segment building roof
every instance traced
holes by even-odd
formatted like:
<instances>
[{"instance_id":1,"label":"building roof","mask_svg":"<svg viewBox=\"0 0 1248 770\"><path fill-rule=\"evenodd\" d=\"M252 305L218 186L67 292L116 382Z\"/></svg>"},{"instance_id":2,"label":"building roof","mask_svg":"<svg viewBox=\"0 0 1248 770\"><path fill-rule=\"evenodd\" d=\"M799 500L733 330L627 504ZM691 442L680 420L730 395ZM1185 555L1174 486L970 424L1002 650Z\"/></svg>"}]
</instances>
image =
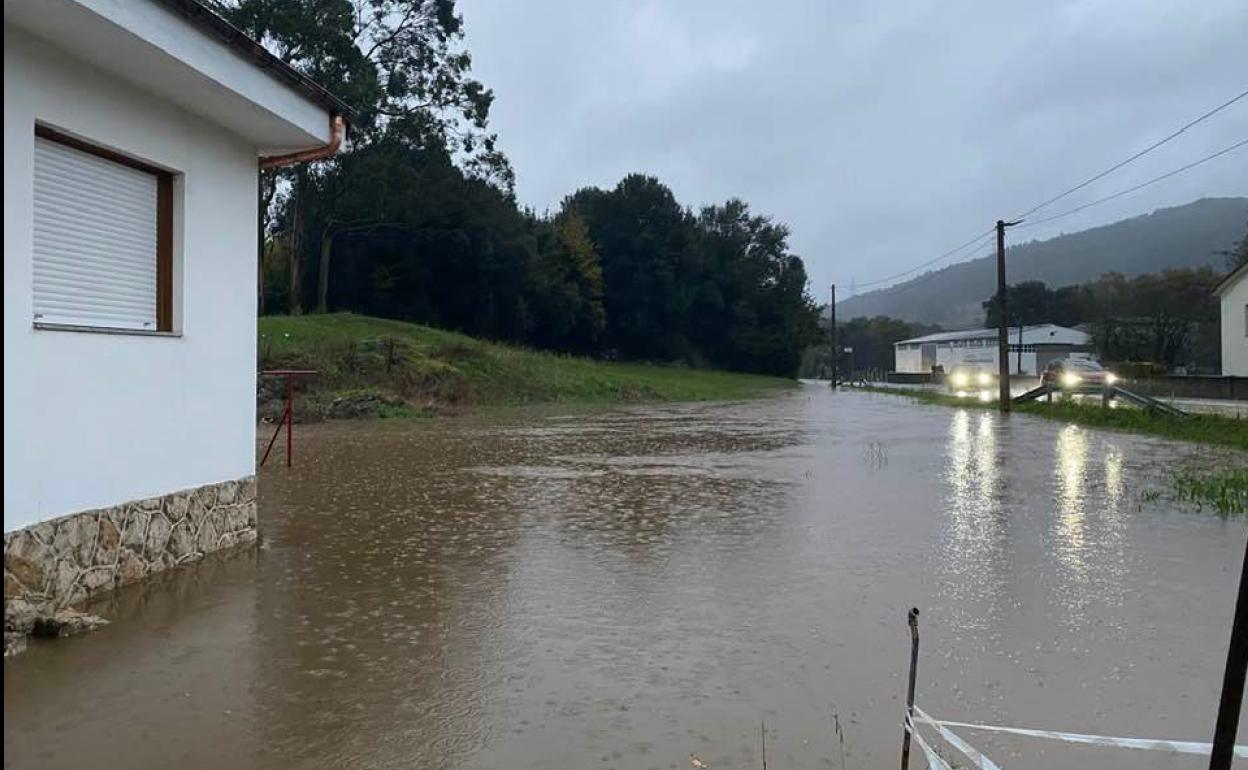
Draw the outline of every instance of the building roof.
<instances>
[{"instance_id":1,"label":"building roof","mask_svg":"<svg viewBox=\"0 0 1248 770\"><path fill-rule=\"evenodd\" d=\"M180 16L196 28L230 48L273 77L299 92L331 113L340 115L350 123L359 123L359 116L355 110L322 86L281 59L215 12L197 0L153 0L159 4Z\"/></svg>"},{"instance_id":2,"label":"building roof","mask_svg":"<svg viewBox=\"0 0 1248 770\"><path fill-rule=\"evenodd\" d=\"M1027 345L1049 344L1060 345L1087 345L1090 341L1089 335L1082 331L1052 324L1023 326L1022 344ZM984 339L997 339L998 329L974 329L961 331L943 332L900 341L895 345L910 344L950 342L956 341ZM1010 341L1013 345L1018 343L1017 327L1011 327Z\"/></svg>"},{"instance_id":3,"label":"building roof","mask_svg":"<svg viewBox=\"0 0 1248 770\"><path fill-rule=\"evenodd\" d=\"M1230 272L1214 290L1214 295L1220 297L1227 293L1236 284L1248 277L1248 261Z\"/></svg>"},{"instance_id":4,"label":"building roof","mask_svg":"<svg viewBox=\"0 0 1248 770\"><path fill-rule=\"evenodd\" d=\"M252 145L261 158L325 146L334 139L334 115L350 123L357 115L347 104L289 65L204 5L209 0L5 0L6 36L11 28L22 33L11 42L20 47L50 46L66 56L63 66L87 65L92 76L112 77L214 124ZM45 115L49 125L71 135L75 132L73 116L63 115L61 124ZM115 143L141 155L141 147Z\"/></svg>"}]
</instances>

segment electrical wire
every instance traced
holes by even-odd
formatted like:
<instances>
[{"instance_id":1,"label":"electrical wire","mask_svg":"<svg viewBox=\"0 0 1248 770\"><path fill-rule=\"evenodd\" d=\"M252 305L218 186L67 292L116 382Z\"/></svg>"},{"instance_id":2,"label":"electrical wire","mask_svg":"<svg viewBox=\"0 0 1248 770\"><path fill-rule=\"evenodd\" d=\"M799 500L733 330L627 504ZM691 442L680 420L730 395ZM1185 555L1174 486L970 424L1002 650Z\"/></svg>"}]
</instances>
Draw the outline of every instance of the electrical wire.
<instances>
[{"instance_id":1,"label":"electrical wire","mask_svg":"<svg viewBox=\"0 0 1248 770\"><path fill-rule=\"evenodd\" d=\"M1123 196L1183 172L1235 150L1248 144L1248 137L1239 142L1178 168L1138 184L1084 204L1058 214L1020 224L1020 228L1032 227L1071 215L1091 207Z\"/></svg>"},{"instance_id":2,"label":"electrical wire","mask_svg":"<svg viewBox=\"0 0 1248 770\"><path fill-rule=\"evenodd\" d=\"M901 278L933 265L966 249L976 246L988 238L995 232L995 228L978 235L972 239L929 260L900 273L869 282L856 284L856 288L860 290L865 287L872 287Z\"/></svg>"},{"instance_id":3,"label":"electrical wire","mask_svg":"<svg viewBox=\"0 0 1248 770\"><path fill-rule=\"evenodd\" d=\"M1011 219L1020 220L1084 188L1178 137L1189 129L1248 96L1248 89L1195 118L1165 137L1073 187L1035 206ZM1180 173L1214 159L1248 143L1246 139L1236 144L1155 178L1056 215L1024 223L1020 227L1030 227L1055 220L1125 195ZM864 283L856 283L856 289L870 288L894 281L922 270L978 244L993 234L994 228L929 260L900 273Z\"/></svg>"},{"instance_id":4,"label":"electrical wire","mask_svg":"<svg viewBox=\"0 0 1248 770\"><path fill-rule=\"evenodd\" d=\"M1104 177L1176 138L1192 127L1200 123L1240 100L1248 96L1248 89L1234 97L1190 121L1172 133L1103 171L1089 178L1075 186L1031 208L1019 215L1012 218L1015 220L1020 220L1058 201Z\"/></svg>"}]
</instances>

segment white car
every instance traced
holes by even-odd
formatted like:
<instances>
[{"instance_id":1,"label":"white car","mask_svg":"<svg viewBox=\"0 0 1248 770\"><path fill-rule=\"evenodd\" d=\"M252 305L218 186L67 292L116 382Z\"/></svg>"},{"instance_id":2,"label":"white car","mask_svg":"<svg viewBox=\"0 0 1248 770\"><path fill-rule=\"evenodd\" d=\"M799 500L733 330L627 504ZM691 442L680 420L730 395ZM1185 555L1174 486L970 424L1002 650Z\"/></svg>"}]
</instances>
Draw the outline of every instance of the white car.
<instances>
[{"instance_id":1,"label":"white car","mask_svg":"<svg viewBox=\"0 0 1248 770\"><path fill-rule=\"evenodd\" d=\"M993 369L994 363L991 358L981 358L969 357L960 363L954 366L945 379L947 385L950 391L959 395L969 395L987 392L992 393L996 392L998 382L997 375Z\"/></svg>"},{"instance_id":2,"label":"white car","mask_svg":"<svg viewBox=\"0 0 1248 770\"><path fill-rule=\"evenodd\" d=\"M1047 366L1042 376L1043 383L1069 391L1085 388L1100 388L1107 385L1115 385L1119 378L1113 373L1106 370L1099 362L1089 358L1070 357L1054 361Z\"/></svg>"}]
</instances>

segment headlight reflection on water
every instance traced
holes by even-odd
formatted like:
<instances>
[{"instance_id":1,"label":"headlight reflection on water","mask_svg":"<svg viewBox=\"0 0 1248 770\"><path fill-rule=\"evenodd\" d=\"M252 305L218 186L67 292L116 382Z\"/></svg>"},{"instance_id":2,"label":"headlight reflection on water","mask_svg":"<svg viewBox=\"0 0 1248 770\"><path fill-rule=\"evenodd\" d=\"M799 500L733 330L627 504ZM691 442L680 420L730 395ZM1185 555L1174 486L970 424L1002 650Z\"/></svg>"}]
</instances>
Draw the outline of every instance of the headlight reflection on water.
<instances>
[{"instance_id":1,"label":"headlight reflection on water","mask_svg":"<svg viewBox=\"0 0 1248 770\"><path fill-rule=\"evenodd\" d=\"M991 606L999 599L1008 570L1004 560L1006 555L1004 511L1001 506L999 460L994 414L957 410L953 416L946 446L947 521L942 538L940 563L948 591L956 598L955 604L961 614L959 621L970 627L981 626L990 619L984 612L984 604Z\"/></svg>"}]
</instances>

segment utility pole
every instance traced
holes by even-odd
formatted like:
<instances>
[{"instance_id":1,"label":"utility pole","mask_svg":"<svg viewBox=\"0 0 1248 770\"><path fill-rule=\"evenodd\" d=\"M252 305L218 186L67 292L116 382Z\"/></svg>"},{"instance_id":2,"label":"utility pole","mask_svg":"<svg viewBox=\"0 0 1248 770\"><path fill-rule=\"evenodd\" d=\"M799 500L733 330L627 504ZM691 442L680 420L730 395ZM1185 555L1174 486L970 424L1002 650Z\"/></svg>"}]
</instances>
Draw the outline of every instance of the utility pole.
<instances>
[{"instance_id":1,"label":"utility pole","mask_svg":"<svg viewBox=\"0 0 1248 770\"><path fill-rule=\"evenodd\" d=\"M1002 413L1009 413L1011 409L1009 361L1008 352L1008 319L1006 295L1007 291L1005 264L1005 249L1004 236L1006 227L1019 224L1022 220L1011 222L998 220L996 224L997 254L997 299L999 316L998 335L999 408Z\"/></svg>"},{"instance_id":2,"label":"utility pole","mask_svg":"<svg viewBox=\"0 0 1248 770\"><path fill-rule=\"evenodd\" d=\"M839 355L837 338L836 315L836 289L835 284L831 284L830 303L829 307L830 325L831 373L831 388L836 389L838 385L838 363Z\"/></svg>"},{"instance_id":3,"label":"utility pole","mask_svg":"<svg viewBox=\"0 0 1248 770\"><path fill-rule=\"evenodd\" d=\"M1213 770L1230 770L1248 668L1248 547L1246 547L1244 566L1241 571L1239 590L1228 653L1223 685L1209 767Z\"/></svg>"}]
</instances>

